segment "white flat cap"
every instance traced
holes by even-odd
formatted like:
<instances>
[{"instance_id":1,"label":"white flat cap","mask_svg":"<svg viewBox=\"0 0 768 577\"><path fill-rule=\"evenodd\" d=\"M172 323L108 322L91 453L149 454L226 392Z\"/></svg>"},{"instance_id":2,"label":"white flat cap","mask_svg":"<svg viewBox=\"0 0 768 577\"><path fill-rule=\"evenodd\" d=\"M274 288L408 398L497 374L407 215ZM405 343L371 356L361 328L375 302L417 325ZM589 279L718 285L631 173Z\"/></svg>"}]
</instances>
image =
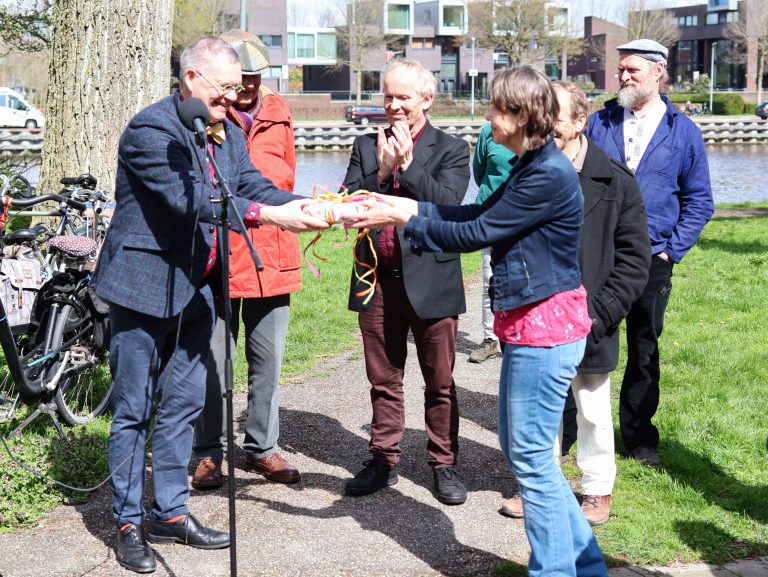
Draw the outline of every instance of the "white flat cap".
<instances>
[{"instance_id":1,"label":"white flat cap","mask_svg":"<svg viewBox=\"0 0 768 577\"><path fill-rule=\"evenodd\" d=\"M653 62L660 62L666 65L668 54L668 49L656 41L649 39L637 39L617 47L618 51L623 55L636 55Z\"/></svg>"}]
</instances>

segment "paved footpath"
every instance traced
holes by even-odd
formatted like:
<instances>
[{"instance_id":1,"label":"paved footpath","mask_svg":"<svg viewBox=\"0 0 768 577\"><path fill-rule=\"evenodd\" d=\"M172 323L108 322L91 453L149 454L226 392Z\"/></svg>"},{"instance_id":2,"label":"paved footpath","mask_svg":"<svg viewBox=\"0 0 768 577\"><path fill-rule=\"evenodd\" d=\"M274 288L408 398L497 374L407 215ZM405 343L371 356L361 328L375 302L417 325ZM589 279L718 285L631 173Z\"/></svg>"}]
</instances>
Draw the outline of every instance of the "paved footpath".
<instances>
[{"instance_id":1,"label":"paved footpath","mask_svg":"<svg viewBox=\"0 0 768 577\"><path fill-rule=\"evenodd\" d=\"M455 376L461 408L461 458L458 466L471 492L463 506L445 507L433 497L431 473L426 464L426 437L423 424L423 384L412 347L406 374L407 416L399 483L372 496L353 498L343 496L343 485L365 461L370 415L368 389L359 341L353 350L282 387L281 444L286 455L304 473L301 484L288 486L267 482L260 475L243 471L243 453L237 454L237 538L238 574L242 576L365 577L491 576L499 563L508 560L524 566L529 552L522 521L511 520L498 514L499 501L516 486L499 450L496 435L496 400L501 358L493 358L480 365L468 363L466 357L480 339L479 283L475 281L468 288L469 312L461 318ZM114 535L108 491L101 490L84 506L59 506L35 527L0 535L0 577L121 577L135 574L121 568L114 560ZM178 545L154 545L158 562L157 577L221 577L229 575L230 551L201 551ZM612 577L632 577L657 575L695 577L768 577L768 558L721 567L623 568L611 571ZM205 524L224 530L228 528L227 488L211 492L192 491L191 511ZM245 394L236 398L235 411L241 441Z\"/></svg>"}]
</instances>

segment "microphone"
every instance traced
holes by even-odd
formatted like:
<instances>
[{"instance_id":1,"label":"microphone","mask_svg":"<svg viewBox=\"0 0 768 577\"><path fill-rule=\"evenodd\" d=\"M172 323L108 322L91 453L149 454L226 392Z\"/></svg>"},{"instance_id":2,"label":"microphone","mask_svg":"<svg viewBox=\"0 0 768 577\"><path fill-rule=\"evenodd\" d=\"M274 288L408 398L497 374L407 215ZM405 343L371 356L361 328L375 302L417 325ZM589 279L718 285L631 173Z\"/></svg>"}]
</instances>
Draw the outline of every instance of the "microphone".
<instances>
[{"instance_id":1,"label":"microphone","mask_svg":"<svg viewBox=\"0 0 768 577\"><path fill-rule=\"evenodd\" d=\"M199 99L192 97L184 99L179 105L178 111L181 122L188 129L195 132L198 142L205 142L206 134L206 127L210 121L210 113L207 106Z\"/></svg>"}]
</instances>

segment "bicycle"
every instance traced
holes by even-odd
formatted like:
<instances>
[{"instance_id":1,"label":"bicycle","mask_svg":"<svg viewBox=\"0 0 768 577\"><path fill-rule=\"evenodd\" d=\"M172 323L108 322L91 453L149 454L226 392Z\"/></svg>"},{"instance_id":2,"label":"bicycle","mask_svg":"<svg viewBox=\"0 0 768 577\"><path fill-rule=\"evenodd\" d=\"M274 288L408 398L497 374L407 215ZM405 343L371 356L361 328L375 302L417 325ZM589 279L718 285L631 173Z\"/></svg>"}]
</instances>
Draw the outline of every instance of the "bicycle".
<instances>
[{"instance_id":1,"label":"bicycle","mask_svg":"<svg viewBox=\"0 0 768 577\"><path fill-rule=\"evenodd\" d=\"M42 224L5 234L5 226L0 231L0 241L4 254L0 264L5 275L16 273L17 286L8 278L2 279L3 293L0 297L0 342L6 363L5 371L0 370L0 418L11 420L20 404L37 407L8 436L15 436L41 414L48 414L61 438L67 438L56 415L72 426L86 424L102 414L109 405L113 385L106 364L108 348L108 332L104 310L99 307L96 296L89 293L88 284L106 228L103 206L108 199L103 192L95 190L96 180L88 174L73 179L65 178L61 182L67 186L61 193L30 197L29 187L15 198L5 196L9 183L8 178L2 178L3 213L0 222L3 226L9 217L24 215L56 217L58 222L53 235ZM58 210L39 212L25 209L50 201L58 201ZM41 242L47 240L46 254L40 249Z\"/></svg>"}]
</instances>

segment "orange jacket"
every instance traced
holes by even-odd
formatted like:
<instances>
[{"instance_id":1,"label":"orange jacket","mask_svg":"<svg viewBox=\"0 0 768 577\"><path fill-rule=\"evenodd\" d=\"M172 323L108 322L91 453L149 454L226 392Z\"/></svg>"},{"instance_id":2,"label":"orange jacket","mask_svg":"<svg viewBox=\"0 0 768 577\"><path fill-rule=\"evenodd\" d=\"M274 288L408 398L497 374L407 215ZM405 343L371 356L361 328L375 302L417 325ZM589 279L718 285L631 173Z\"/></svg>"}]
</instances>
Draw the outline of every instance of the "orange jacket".
<instances>
[{"instance_id":1,"label":"orange jacket","mask_svg":"<svg viewBox=\"0 0 768 577\"><path fill-rule=\"evenodd\" d=\"M264 265L264 271L257 271L252 261L244 239L237 233L230 233L231 258L230 263L230 297L235 298L256 298L273 296L295 292L301 288L301 260L298 236L274 226L265 225L260 227L248 229L248 234ZM293 192L296 163L291 113L286 102L271 90L261 85L259 98L263 101L245 141L250 157L255 167L278 187ZM230 109L228 118L243 129L243 124L234 110Z\"/></svg>"}]
</instances>

